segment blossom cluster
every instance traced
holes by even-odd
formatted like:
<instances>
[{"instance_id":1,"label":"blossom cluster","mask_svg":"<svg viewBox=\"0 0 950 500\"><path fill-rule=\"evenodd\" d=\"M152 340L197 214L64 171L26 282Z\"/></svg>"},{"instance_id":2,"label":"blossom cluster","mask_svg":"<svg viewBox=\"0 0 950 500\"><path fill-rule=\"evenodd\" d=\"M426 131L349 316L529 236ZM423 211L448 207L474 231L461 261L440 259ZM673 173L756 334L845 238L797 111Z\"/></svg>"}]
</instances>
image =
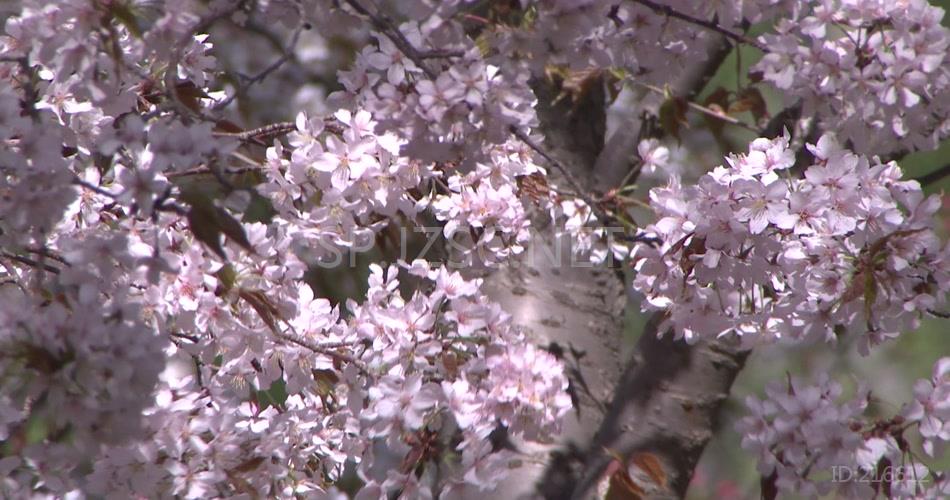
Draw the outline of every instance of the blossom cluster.
<instances>
[{"instance_id":1,"label":"blossom cluster","mask_svg":"<svg viewBox=\"0 0 950 500\"><path fill-rule=\"evenodd\" d=\"M407 55L395 46L390 35L377 33L378 48L367 47L358 54L352 69L340 73L340 80L346 91L330 96L331 100L350 103L370 111L384 130L393 130L406 139L405 151L412 156L431 161L452 161L470 169L477 161L488 162L493 148L508 141L511 129L527 130L536 123L533 94L527 84L528 75L516 68L490 65L481 55L474 43L457 24L445 22L435 10L424 23L409 22L399 26L399 36L411 45L413 53ZM418 59L419 55L435 51L447 53L452 57Z\"/></svg>"},{"instance_id":2,"label":"blossom cluster","mask_svg":"<svg viewBox=\"0 0 950 500\"><path fill-rule=\"evenodd\" d=\"M808 147L815 159L798 180L785 173L796 161L785 137L753 140L748 154L728 157L728 163L703 176L695 186L683 187L676 179L650 192L651 204L659 219L646 230L664 242L658 247L641 243L634 258L638 273L633 286L646 296L645 307L671 310L669 321L677 336L693 341L736 333L749 345L777 340L834 339L845 333L859 334L863 350L916 325L920 316L945 304L950 282L950 246L942 245L933 228L933 215L941 205L938 196L925 197L916 181L901 181L901 169L894 163L882 163L844 150L830 134Z\"/></svg>"},{"instance_id":3,"label":"blossom cluster","mask_svg":"<svg viewBox=\"0 0 950 500\"><path fill-rule=\"evenodd\" d=\"M311 261L338 257L341 250L355 248L364 250L372 247L375 232L399 214L412 219L427 204L421 196L414 198L408 193L436 175L427 165L399 154L401 141L392 134L375 134L376 123L366 111L339 110L330 122L331 131L323 119L299 113L296 120L296 130L289 135L289 152L279 140L266 151L265 182L257 186L257 192L269 199L276 213L276 224L293 228L293 249Z\"/></svg>"},{"instance_id":4,"label":"blossom cluster","mask_svg":"<svg viewBox=\"0 0 950 500\"><path fill-rule=\"evenodd\" d=\"M325 299L315 298L307 285L300 285L291 298L297 310L286 315L286 329L278 336L315 349L294 349L273 338L256 340L201 339L197 345L184 344L180 349L219 354L196 372L165 384L149 417L154 435L131 447L109 450L91 482L131 493L143 493L133 481L141 473L153 478L155 491L172 491L187 496L229 493L248 485L261 494L291 495L322 490L340 475L347 460L357 461L365 490L384 496L396 491L411 496L425 486L418 473L430 474L444 452L429 447L458 433L461 444L450 450L460 454L462 466L442 473L440 487L451 488L465 483L489 487L507 472L510 452L482 446L498 425L529 439L547 439L570 407L566 379L555 357L524 342L507 314L480 294L478 281L467 281L458 274L417 261L405 266L408 276L423 281L420 290L407 299L399 291L398 268L372 266L365 303L348 302L346 318ZM375 466L376 455L382 454L403 464ZM281 397L259 391L278 383L286 395ZM215 319L222 333L227 332L224 315ZM258 396L247 399L246 392L257 388ZM242 320L234 317L231 329L239 328ZM175 464L159 458L164 454L175 458Z\"/></svg>"},{"instance_id":5,"label":"blossom cluster","mask_svg":"<svg viewBox=\"0 0 950 500\"><path fill-rule=\"evenodd\" d=\"M536 73L543 72L545 64L559 64L578 69L615 67L625 69L642 81L659 84L666 84L695 63L706 59L705 43L719 35L707 30L697 29L694 24L666 15L641 2L616 2L605 0L561 0L551 1L521 2L537 9L533 21L505 29L498 29L494 36L499 50L507 54L523 54ZM786 9L789 2L782 0L695 2L684 0L669 0L653 3L699 20L716 22L727 28L741 25L743 21L761 22Z\"/></svg>"},{"instance_id":6,"label":"blossom cluster","mask_svg":"<svg viewBox=\"0 0 950 500\"><path fill-rule=\"evenodd\" d=\"M524 148L500 133L496 148L464 169L404 154L410 137L381 132L369 111L341 109L325 120L300 113L286 143L276 139L258 166L245 143L213 117L215 61L209 36L192 32L209 18L254 14L237 3L217 2L209 12L197 2L179 1L155 17L96 2L29 3L7 24L0 91L0 141L4 141L0 210L2 258L0 436L11 448L0 463L2 496L87 494L110 497L176 495L184 497L313 495L328 491L350 462L357 464L367 498L470 486L489 488L510 471L512 451L492 446L489 435L499 430L530 440L549 440L571 405L563 368L554 356L530 344L501 308L483 295L479 283L419 261L405 267L416 293L404 299L395 268L372 267L365 302L334 306L303 283L307 270L340 250L370 248L376 232L392 220L416 218L427 207L448 224L479 234L470 246L489 249L487 261L500 262L526 242L528 224L516 179L544 174ZM261 178L252 188L235 182L235 158ZM249 203L263 201L274 215L246 223ZM476 88L490 72L475 63ZM444 459L455 455L457 465L444 470ZM281 17L273 2L263 15Z\"/></svg>"},{"instance_id":7,"label":"blossom cluster","mask_svg":"<svg viewBox=\"0 0 950 500\"><path fill-rule=\"evenodd\" d=\"M901 181L898 167L853 155L827 136L811 148L817 159L800 181L779 176L794 157L785 139L755 141L751 150L687 189L675 182L651 196L661 219L648 230L662 246L633 246L602 227L610 216L581 193L562 193L539 161L537 104L531 82L549 66L625 68L644 80L665 84L706 55L701 43L715 34L638 2L574 1L502 2L411 0L397 2L412 21L397 25L374 2L190 0L127 2L25 0L0 37L0 420L0 497L280 497L336 495L345 483L361 483L360 498L414 498L494 487L520 460L499 435L532 441L551 441L572 404L561 360L535 344L482 289L482 281L425 261L369 266L366 291L332 304L312 277L344 252L368 250L387 225L439 220L447 246L492 267L509 263L526 249L534 217L548 217L596 262L635 255L640 273L635 284L655 307L671 307L674 329L689 340L735 331L749 339L832 335L841 328L867 331L871 343L913 324L919 314L942 306L950 281L946 256L929 226L937 201L923 198L917 183ZM327 117L299 111L294 122L240 131L267 112L229 105L268 75L235 78L221 71L245 45L214 34L218 25L268 34L271 23L297 30L275 69L301 55L291 53L303 30L372 38L338 77L342 90L326 98ZM881 61L906 57L884 49L941 40L934 9L914 10L920 25L852 26ZM918 422L929 454L946 438L946 368L921 384L904 418ZM703 3L663 2L682 13L733 28L770 17L795 3L784 0ZM912 74L893 106L942 99L944 81ZM638 148L646 170L666 167L670 150L649 139ZM928 77L941 61L930 52L918 69ZM937 124L905 121L907 127L935 128ZM469 14L484 7L490 19Z\"/></svg>"},{"instance_id":8,"label":"blossom cluster","mask_svg":"<svg viewBox=\"0 0 950 500\"><path fill-rule=\"evenodd\" d=\"M913 391L915 399L904 409L903 416L910 421L919 421L918 431L923 439L922 447L929 456L940 456L946 442L950 442L950 358L943 358L935 364L931 380L920 379L915 383Z\"/></svg>"},{"instance_id":9,"label":"blossom cluster","mask_svg":"<svg viewBox=\"0 0 950 500\"><path fill-rule=\"evenodd\" d=\"M889 419L874 420L865 416L871 393L863 388L851 399L839 403L843 388L837 383L822 377L813 386L796 379L768 385L764 401L750 395L746 400L749 414L736 425L742 436L742 448L757 454L759 473L778 490L811 497L833 493L840 498L870 498L883 491L891 498L940 498L950 493L950 479L930 470L911 453L906 433L914 425L932 447L933 440L944 442L950 437L946 432L933 434L933 424L946 417L946 400L933 400L922 390L916 391L918 398L903 414ZM929 389L946 392L948 358L942 358L935 367L934 380L917 382L917 389L929 384ZM925 445L925 449L932 457L934 449Z\"/></svg>"},{"instance_id":10,"label":"blossom cluster","mask_svg":"<svg viewBox=\"0 0 950 500\"><path fill-rule=\"evenodd\" d=\"M488 162L476 164L473 170L466 173L453 171L447 179L445 192L436 195L432 203L432 212L438 220L445 222L443 233L445 237L454 240L468 260L488 264L496 264L522 252L530 237L529 200L545 204L549 203L551 193L526 193L518 186L518 180L531 176L544 178L545 170L534 163L525 145L512 141L508 141L492 150Z\"/></svg>"},{"instance_id":11,"label":"blossom cluster","mask_svg":"<svg viewBox=\"0 0 950 500\"><path fill-rule=\"evenodd\" d=\"M56 301L44 301L7 288L3 290L3 306L0 310L0 381L0 439L13 446L12 455L4 460L4 476L28 485L32 471L49 484L68 484L74 465L88 458L88 452L103 443L121 443L141 435L140 414L148 404L163 364L159 354L163 342L142 323L135 305L123 301L121 296L102 304L97 296L84 300L82 294L65 291ZM30 434L40 425L48 435L57 438L38 442Z\"/></svg>"},{"instance_id":12,"label":"blossom cluster","mask_svg":"<svg viewBox=\"0 0 950 500\"><path fill-rule=\"evenodd\" d=\"M559 223L558 237L565 236L569 238L572 253L576 256L588 258L591 263L598 264L615 261L621 262L630 257L632 249L625 237L626 231L621 227L610 227L605 225L605 221L600 220L591 207L581 200L575 199L567 199L553 205L551 212L551 218Z\"/></svg>"},{"instance_id":13,"label":"blossom cluster","mask_svg":"<svg viewBox=\"0 0 950 500\"><path fill-rule=\"evenodd\" d=\"M803 99L807 115L817 113L826 130L835 130L859 152L884 154L900 150L932 149L938 141L950 134L950 61L947 57L947 49L950 44L950 30L942 25L943 9L930 5L926 0L892 1L823 0L816 2L805 2L788 17L778 21L774 32L762 36L761 40L768 48L768 52L754 69L767 81L792 96Z\"/></svg>"}]
</instances>

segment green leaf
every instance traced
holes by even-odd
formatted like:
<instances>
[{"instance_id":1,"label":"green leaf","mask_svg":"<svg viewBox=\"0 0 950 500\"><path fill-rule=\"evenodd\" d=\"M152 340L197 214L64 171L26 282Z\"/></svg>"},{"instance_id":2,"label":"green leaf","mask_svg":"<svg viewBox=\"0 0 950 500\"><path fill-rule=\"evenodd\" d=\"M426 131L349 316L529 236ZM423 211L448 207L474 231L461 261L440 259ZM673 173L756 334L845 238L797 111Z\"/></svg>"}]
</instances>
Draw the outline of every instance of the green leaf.
<instances>
[{"instance_id":1,"label":"green leaf","mask_svg":"<svg viewBox=\"0 0 950 500\"><path fill-rule=\"evenodd\" d=\"M267 390L258 390L256 393L256 399L260 405L260 411L272 406L276 408L282 407L288 396L286 389L286 382L281 378L273 382Z\"/></svg>"},{"instance_id":2,"label":"green leaf","mask_svg":"<svg viewBox=\"0 0 950 500\"><path fill-rule=\"evenodd\" d=\"M333 370L325 369L312 369L311 371L317 386L316 391L318 395L324 398L332 395L334 390L340 379Z\"/></svg>"},{"instance_id":3,"label":"green leaf","mask_svg":"<svg viewBox=\"0 0 950 500\"><path fill-rule=\"evenodd\" d=\"M227 259L221 241L221 235L226 236L246 250L253 253L253 249L251 246L241 223L237 220L226 210L215 205L209 197L191 193L183 200L190 204L190 209L187 216L189 227L196 238L223 259Z\"/></svg>"},{"instance_id":4,"label":"green leaf","mask_svg":"<svg viewBox=\"0 0 950 500\"><path fill-rule=\"evenodd\" d=\"M233 266L229 263L213 274L219 281L218 287L215 291L216 295L220 296L225 294L233 288L237 279L237 274Z\"/></svg>"},{"instance_id":5,"label":"green leaf","mask_svg":"<svg viewBox=\"0 0 950 500\"><path fill-rule=\"evenodd\" d=\"M218 224L223 234L249 252L255 253L248 239L242 224L236 219L225 209L215 206L215 210Z\"/></svg>"},{"instance_id":6,"label":"green leaf","mask_svg":"<svg viewBox=\"0 0 950 500\"><path fill-rule=\"evenodd\" d=\"M679 141L681 127L689 125L686 119L686 114L688 107L687 101L685 99L668 94L667 98L660 107L659 112L659 122L664 131L675 138Z\"/></svg>"},{"instance_id":7,"label":"green leaf","mask_svg":"<svg viewBox=\"0 0 950 500\"><path fill-rule=\"evenodd\" d=\"M217 218L215 207L210 201L203 203L193 204L188 212L187 217L189 227L195 238L204 244L221 258L227 260L221 241L222 231Z\"/></svg>"},{"instance_id":8,"label":"green leaf","mask_svg":"<svg viewBox=\"0 0 950 500\"><path fill-rule=\"evenodd\" d=\"M134 13L127 4L120 2L114 2L109 7L109 11L116 20L122 25L136 38L141 39L143 34L142 30Z\"/></svg>"}]
</instances>

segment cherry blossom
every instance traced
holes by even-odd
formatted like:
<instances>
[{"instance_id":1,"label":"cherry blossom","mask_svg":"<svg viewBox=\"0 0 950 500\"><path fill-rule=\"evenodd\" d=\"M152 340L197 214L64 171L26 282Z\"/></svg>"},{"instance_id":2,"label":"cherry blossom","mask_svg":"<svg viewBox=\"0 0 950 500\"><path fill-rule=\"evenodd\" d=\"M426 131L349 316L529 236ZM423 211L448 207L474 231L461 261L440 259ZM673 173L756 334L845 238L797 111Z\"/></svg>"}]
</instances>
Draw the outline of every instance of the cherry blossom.
<instances>
[{"instance_id":1,"label":"cherry blossom","mask_svg":"<svg viewBox=\"0 0 950 500\"><path fill-rule=\"evenodd\" d=\"M496 301L490 277L530 261L537 238L567 238L578 266L626 264L636 273L631 286L667 318L660 328L693 343L735 336L745 345L855 337L862 353L917 326L922 316L943 314L950 285L950 249L933 228L939 201L882 156L931 148L948 133L947 31L939 23L944 12L922 1L776 0L704 2L576 0L501 2L411 0L396 2L187 0L127 2L21 0L0 35L0 494L13 498L155 497L430 498L492 491L525 462L529 448L555 446L584 384L560 347L515 321L513 305ZM565 146L545 136L546 85L562 85L555 101L574 102L586 91L556 80L575 73L603 77L604 91L622 85L664 87L639 102L646 117L673 95L669 86L704 64L719 38L764 52L751 76L799 101L818 141L802 146L799 133L755 140L694 183L683 184L690 152L655 130L636 139L630 183L599 191L551 152ZM868 390L841 403L842 387L825 377L812 387L796 379L769 387L766 399L747 398L750 415L740 422L744 448L758 457L760 473L782 491L867 497L882 491L855 479L829 484L818 471L894 469L890 496L927 498L950 494L949 481L910 454L905 433L918 432L925 455L938 456L949 436L947 359L941 359L898 416L875 420L866 415ZM446 262L391 256L393 234L435 232ZM638 172L669 179L648 194L655 222L639 229L630 210ZM346 262L357 279L352 290L324 286ZM253 48L258 37L279 48L276 60ZM757 41L743 34L754 22L769 26Z\"/></svg>"},{"instance_id":2,"label":"cherry blossom","mask_svg":"<svg viewBox=\"0 0 950 500\"><path fill-rule=\"evenodd\" d=\"M908 327L914 328L920 315L945 302L948 246L940 243L931 226L916 214L933 214L939 206L937 197L924 198L916 181L900 181L900 169L893 163L883 164L840 149L831 136L823 136L813 150L834 152L818 154L818 162L805 170L805 179L782 178L779 173L790 166L787 138L754 141L748 154L727 158L728 167L720 167L700 179L696 187L683 187L675 183L651 193L651 203L661 219L645 230L663 240L661 248L639 243L634 258L638 272L633 286L646 295L648 306L661 309L677 303L669 321L677 335L689 340L735 334L748 344L821 338L831 341L843 333L862 336L862 352Z\"/></svg>"}]
</instances>

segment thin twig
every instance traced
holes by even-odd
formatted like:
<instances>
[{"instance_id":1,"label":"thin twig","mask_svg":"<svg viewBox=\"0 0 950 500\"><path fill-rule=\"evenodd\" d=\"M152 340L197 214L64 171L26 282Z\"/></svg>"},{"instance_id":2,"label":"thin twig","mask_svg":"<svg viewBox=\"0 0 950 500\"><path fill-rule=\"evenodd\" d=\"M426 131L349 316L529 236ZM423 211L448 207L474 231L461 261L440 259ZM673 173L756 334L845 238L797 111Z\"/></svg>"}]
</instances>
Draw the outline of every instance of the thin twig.
<instances>
[{"instance_id":1,"label":"thin twig","mask_svg":"<svg viewBox=\"0 0 950 500\"><path fill-rule=\"evenodd\" d=\"M13 260L32 267L56 274L60 274L60 269L37 261L28 257L18 255L7 252L1 252L0 256Z\"/></svg>"},{"instance_id":2,"label":"thin twig","mask_svg":"<svg viewBox=\"0 0 950 500\"><path fill-rule=\"evenodd\" d=\"M170 201L163 201L160 203L156 202L153 210L157 212L171 212L181 216L187 216L189 212L187 209Z\"/></svg>"},{"instance_id":3,"label":"thin twig","mask_svg":"<svg viewBox=\"0 0 950 500\"><path fill-rule=\"evenodd\" d=\"M665 14L670 17L676 18L708 29L716 32L739 43L743 43L749 45L767 53L768 49L755 40L743 35L724 28L717 23L697 18L685 13L679 11L667 5L660 4L650 0L630 0L647 7L657 12Z\"/></svg>"},{"instance_id":4,"label":"thin twig","mask_svg":"<svg viewBox=\"0 0 950 500\"><path fill-rule=\"evenodd\" d=\"M278 122L253 129L240 132L213 132L213 136L224 137L231 137L242 141L246 141L254 139L259 139L265 137L271 137L285 134L296 130L296 125L291 122Z\"/></svg>"},{"instance_id":5,"label":"thin twig","mask_svg":"<svg viewBox=\"0 0 950 500\"><path fill-rule=\"evenodd\" d=\"M750 131L758 133L758 129L736 118L691 101L685 100L688 107L694 110L715 118L730 124L735 125ZM656 86L637 81L633 81L634 84L658 94L665 94L664 90Z\"/></svg>"},{"instance_id":6,"label":"thin twig","mask_svg":"<svg viewBox=\"0 0 950 500\"><path fill-rule=\"evenodd\" d=\"M118 195L110 192L98 186L92 184L78 177L75 177L72 182L77 185L84 188L92 191L96 193L113 199L117 199Z\"/></svg>"},{"instance_id":7,"label":"thin twig","mask_svg":"<svg viewBox=\"0 0 950 500\"><path fill-rule=\"evenodd\" d=\"M508 128L512 134L543 158L563 175L572 188L578 195L591 209L600 220L604 222L608 220L606 213L589 197L583 194L585 191L579 181L577 181L564 165L550 155L539 145L530 138L527 134L513 126Z\"/></svg>"},{"instance_id":8,"label":"thin twig","mask_svg":"<svg viewBox=\"0 0 950 500\"><path fill-rule=\"evenodd\" d=\"M186 177L200 175L214 175L214 172L206 166L200 166L188 170L166 173L165 176L170 179L175 178ZM243 167L219 172L223 175L240 175L253 172L260 172L263 168L255 166Z\"/></svg>"},{"instance_id":9,"label":"thin twig","mask_svg":"<svg viewBox=\"0 0 950 500\"><path fill-rule=\"evenodd\" d=\"M351 363L364 373L367 374L369 373L368 369L364 363L350 355L339 352L330 347L325 346L312 342L297 335L291 334L285 332L273 331L279 338L305 348L316 353L325 355L343 362Z\"/></svg>"},{"instance_id":10,"label":"thin twig","mask_svg":"<svg viewBox=\"0 0 950 500\"><path fill-rule=\"evenodd\" d=\"M195 335L191 335L183 333L177 332L170 332L169 335L173 337L186 339L195 344L199 343L200 341L199 337Z\"/></svg>"},{"instance_id":11,"label":"thin twig","mask_svg":"<svg viewBox=\"0 0 950 500\"><path fill-rule=\"evenodd\" d=\"M364 7L356 0L345 0L346 4L350 5L356 12L368 18L376 29L381 32L391 40L402 53L408 57L432 80L437 79L437 74L423 62L423 56L409 41L402 33L399 29L395 27L391 21L381 14L372 12Z\"/></svg>"},{"instance_id":12,"label":"thin twig","mask_svg":"<svg viewBox=\"0 0 950 500\"><path fill-rule=\"evenodd\" d=\"M299 40L300 35L304 29L309 29L310 25L302 21L295 29L288 44L284 49L282 56L256 75L247 80L229 96L213 106L213 110L217 111L225 108L239 96L245 94L253 85L261 82L293 57L294 51Z\"/></svg>"},{"instance_id":13,"label":"thin twig","mask_svg":"<svg viewBox=\"0 0 950 500\"><path fill-rule=\"evenodd\" d=\"M422 59L452 58L458 58L464 56L465 52L460 50L428 50L430 51L420 52L419 51L418 56Z\"/></svg>"},{"instance_id":14,"label":"thin twig","mask_svg":"<svg viewBox=\"0 0 950 500\"><path fill-rule=\"evenodd\" d=\"M40 247L38 248L25 248L28 252L43 256L43 257L52 259L57 261L68 266L70 265L68 261L64 258L58 254L44 247Z\"/></svg>"}]
</instances>

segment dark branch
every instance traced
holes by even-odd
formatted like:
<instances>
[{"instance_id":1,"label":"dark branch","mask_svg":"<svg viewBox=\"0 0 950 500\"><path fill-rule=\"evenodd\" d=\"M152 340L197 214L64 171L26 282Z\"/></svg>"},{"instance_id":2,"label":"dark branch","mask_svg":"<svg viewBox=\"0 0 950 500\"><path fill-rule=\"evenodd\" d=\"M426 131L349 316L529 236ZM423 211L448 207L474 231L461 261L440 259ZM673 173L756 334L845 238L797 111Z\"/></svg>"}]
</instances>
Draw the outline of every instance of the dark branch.
<instances>
[{"instance_id":1,"label":"dark branch","mask_svg":"<svg viewBox=\"0 0 950 500\"><path fill-rule=\"evenodd\" d=\"M654 2L651 0L631 0L645 6L655 11L705 28L716 32L736 42L746 44L756 48L764 52L769 52L767 48L756 41L746 36L727 29L713 22L697 18L674 9L672 7Z\"/></svg>"},{"instance_id":2,"label":"dark branch","mask_svg":"<svg viewBox=\"0 0 950 500\"><path fill-rule=\"evenodd\" d=\"M310 25L302 21L295 29L288 44L280 57L267 67L256 75L248 79L231 95L214 106L214 110L224 109L240 95L244 95L253 85L261 82L287 62L292 59L294 51L299 39L301 32L305 29L309 29Z\"/></svg>"},{"instance_id":3,"label":"dark branch","mask_svg":"<svg viewBox=\"0 0 950 500\"><path fill-rule=\"evenodd\" d=\"M437 77L436 73L423 62L423 56L409 41L389 19L380 13L375 13L365 8L356 0L345 0L346 3L358 13L366 17L370 20L374 27L390 39L402 53L411 59L430 79L435 80Z\"/></svg>"},{"instance_id":4,"label":"dark branch","mask_svg":"<svg viewBox=\"0 0 950 500\"><path fill-rule=\"evenodd\" d=\"M240 132L214 132L212 135L222 137L231 137L243 141L281 135L288 133L296 129L296 125L291 122L278 122L253 129Z\"/></svg>"},{"instance_id":5,"label":"dark branch","mask_svg":"<svg viewBox=\"0 0 950 500\"><path fill-rule=\"evenodd\" d=\"M748 352L727 341L702 342L690 346L682 340L674 340L671 333L659 338L657 328L663 317L661 312L652 316L638 342L632 358L615 389L613 400L593 440L580 455L580 470L576 473L568 467L550 467L539 486L546 498L582 499L589 498L615 453L628 459L638 453L648 453L661 464L667 484L653 485L658 489L651 497L682 498L685 494L694 469L706 445L716 429L719 410L728 396L733 381L744 365Z\"/></svg>"},{"instance_id":6,"label":"dark branch","mask_svg":"<svg viewBox=\"0 0 950 500\"><path fill-rule=\"evenodd\" d=\"M580 183L568 170L564 165L550 155L546 151L523 132L513 126L509 128L512 134L549 163L553 167L561 173L580 199L586 203L602 223L607 221L608 217L595 201L584 193L588 191Z\"/></svg>"},{"instance_id":7,"label":"dark branch","mask_svg":"<svg viewBox=\"0 0 950 500\"><path fill-rule=\"evenodd\" d=\"M56 274L60 274L60 269L40 262L28 257L18 255L7 252L3 252L0 256L29 266L34 268L39 269Z\"/></svg>"}]
</instances>

